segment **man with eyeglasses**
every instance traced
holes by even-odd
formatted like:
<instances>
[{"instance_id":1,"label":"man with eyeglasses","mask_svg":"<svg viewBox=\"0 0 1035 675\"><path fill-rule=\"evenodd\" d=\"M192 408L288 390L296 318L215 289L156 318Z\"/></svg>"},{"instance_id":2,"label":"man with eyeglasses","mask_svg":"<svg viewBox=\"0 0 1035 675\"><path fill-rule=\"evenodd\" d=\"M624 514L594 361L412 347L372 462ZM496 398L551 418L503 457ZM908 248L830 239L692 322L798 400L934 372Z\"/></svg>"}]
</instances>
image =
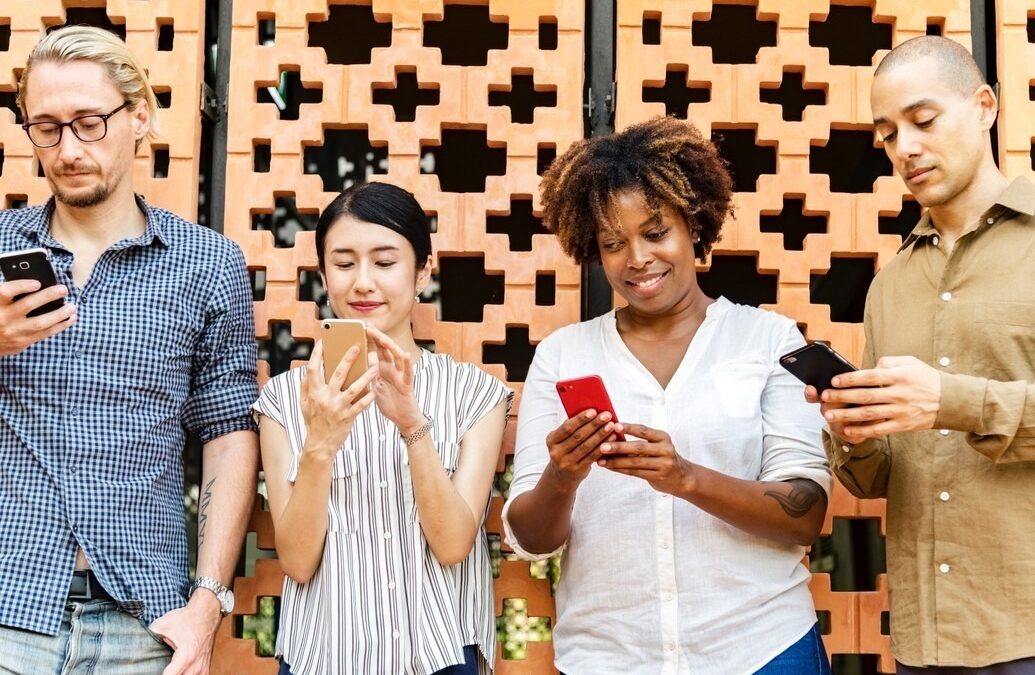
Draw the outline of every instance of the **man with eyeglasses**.
<instances>
[{"instance_id":1,"label":"man with eyeglasses","mask_svg":"<svg viewBox=\"0 0 1035 675\"><path fill-rule=\"evenodd\" d=\"M138 147L156 135L156 99L143 68L118 37L97 28L69 27L51 31L35 48L21 77L17 98L26 133L53 194L45 205L0 212L0 254L41 248L50 256L59 284L41 290L38 281L4 280L0 284L0 657L0 673L77 673L206 674L216 628L233 606L230 584L255 492L257 442L248 408L256 398L256 349L249 282L241 250L222 236L148 204L133 191L133 162ZM204 447L199 513L197 578L190 584L184 508L182 455L187 431L197 435ZM63 298L63 307L38 315L32 311Z\"/></svg>"},{"instance_id":2,"label":"man with eyeglasses","mask_svg":"<svg viewBox=\"0 0 1035 675\"><path fill-rule=\"evenodd\" d=\"M864 370L839 376L820 398L826 420L825 447L834 474L857 497L887 499L887 558L892 648L900 674L1035 675L1035 539L1035 198L1035 186L1023 176L1010 181L996 167L990 135L998 112L998 100L965 47L944 37L924 36L905 41L886 56L875 71L871 92L871 110L887 156L925 212L896 255L873 280L866 302Z\"/></svg>"}]
</instances>

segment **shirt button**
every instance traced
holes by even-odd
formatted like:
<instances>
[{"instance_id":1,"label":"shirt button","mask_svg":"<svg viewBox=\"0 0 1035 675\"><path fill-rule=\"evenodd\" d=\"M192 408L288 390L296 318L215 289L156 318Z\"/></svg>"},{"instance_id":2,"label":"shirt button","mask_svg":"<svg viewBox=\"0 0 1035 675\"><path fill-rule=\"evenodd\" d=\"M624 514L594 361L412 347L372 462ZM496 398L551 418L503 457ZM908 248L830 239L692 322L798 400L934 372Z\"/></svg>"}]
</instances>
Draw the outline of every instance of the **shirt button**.
<instances>
[{"instance_id":1,"label":"shirt button","mask_svg":"<svg viewBox=\"0 0 1035 675\"><path fill-rule=\"evenodd\" d=\"M946 502L950 500L950 493L946 491L942 491L939 495L939 499L944 502Z\"/></svg>"},{"instance_id":2,"label":"shirt button","mask_svg":"<svg viewBox=\"0 0 1035 675\"><path fill-rule=\"evenodd\" d=\"M386 531L386 532L383 533L383 538L387 540L391 538L391 533Z\"/></svg>"},{"instance_id":3,"label":"shirt button","mask_svg":"<svg viewBox=\"0 0 1035 675\"><path fill-rule=\"evenodd\" d=\"M389 582L387 586L389 590L394 590L396 586L395 582Z\"/></svg>"},{"instance_id":4,"label":"shirt button","mask_svg":"<svg viewBox=\"0 0 1035 675\"><path fill-rule=\"evenodd\" d=\"M74 474L77 472L78 468L76 465L71 465L69 469L70 474Z\"/></svg>"},{"instance_id":5,"label":"shirt button","mask_svg":"<svg viewBox=\"0 0 1035 675\"><path fill-rule=\"evenodd\" d=\"M940 239L937 235L936 235L932 237L931 242L932 240L933 245L938 246Z\"/></svg>"},{"instance_id":6,"label":"shirt button","mask_svg":"<svg viewBox=\"0 0 1035 675\"><path fill-rule=\"evenodd\" d=\"M951 292L946 291L941 295L941 299L946 302L950 301L952 299L952 295Z\"/></svg>"},{"instance_id":7,"label":"shirt button","mask_svg":"<svg viewBox=\"0 0 1035 675\"><path fill-rule=\"evenodd\" d=\"M951 361L950 361L949 357L945 356L942 356L939 360L939 364L944 367L945 367L949 366Z\"/></svg>"},{"instance_id":8,"label":"shirt button","mask_svg":"<svg viewBox=\"0 0 1035 675\"><path fill-rule=\"evenodd\" d=\"M939 565L939 571L944 574L950 573L949 572L951 568L950 565L946 564L947 563L943 563Z\"/></svg>"},{"instance_id":9,"label":"shirt button","mask_svg":"<svg viewBox=\"0 0 1035 675\"><path fill-rule=\"evenodd\" d=\"M388 483L386 481L382 481L379 483L379 487L383 489L387 487Z\"/></svg>"},{"instance_id":10,"label":"shirt button","mask_svg":"<svg viewBox=\"0 0 1035 675\"><path fill-rule=\"evenodd\" d=\"M950 434L950 430L946 429L942 429L938 432L943 436L947 436Z\"/></svg>"},{"instance_id":11,"label":"shirt button","mask_svg":"<svg viewBox=\"0 0 1035 675\"><path fill-rule=\"evenodd\" d=\"M674 599L674 594L670 592L666 592L662 594L662 598L665 602L670 601Z\"/></svg>"},{"instance_id":12,"label":"shirt button","mask_svg":"<svg viewBox=\"0 0 1035 675\"><path fill-rule=\"evenodd\" d=\"M670 547L669 546L668 542L663 542L660 544L660 548L664 550L666 550Z\"/></svg>"},{"instance_id":13,"label":"shirt button","mask_svg":"<svg viewBox=\"0 0 1035 675\"><path fill-rule=\"evenodd\" d=\"M669 642L665 644L665 650L669 652L675 651L676 648L674 643Z\"/></svg>"},{"instance_id":14,"label":"shirt button","mask_svg":"<svg viewBox=\"0 0 1035 675\"><path fill-rule=\"evenodd\" d=\"M384 441L386 438L385 434L381 434L378 436L379 440Z\"/></svg>"},{"instance_id":15,"label":"shirt button","mask_svg":"<svg viewBox=\"0 0 1035 675\"><path fill-rule=\"evenodd\" d=\"M397 640L400 636L400 632L397 630L395 631L393 631L392 635L393 639Z\"/></svg>"},{"instance_id":16,"label":"shirt button","mask_svg":"<svg viewBox=\"0 0 1035 675\"><path fill-rule=\"evenodd\" d=\"M851 448L847 445L842 445L842 448L841 448L844 453L848 453L851 452Z\"/></svg>"},{"instance_id":17,"label":"shirt button","mask_svg":"<svg viewBox=\"0 0 1035 675\"><path fill-rule=\"evenodd\" d=\"M72 531L76 533L79 531L79 527L77 524L73 524L72 527Z\"/></svg>"},{"instance_id":18,"label":"shirt button","mask_svg":"<svg viewBox=\"0 0 1035 675\"><path fill-rule=\"evenodd\" d=\"M69 412L71 416L77 416L78 414L78 409L77 407L74 407L70 408Z\"/></svg>"},{"instance_id":19,"label":"shirt button","mask_svg":"<svg viewBox=\"0 0 1035 675\"><path fill-rule=\"evenodd\" d=\"M994 223L995 221L996 220L992 217L990 217L986 219L986 223L990 225Z\"/></svg>"}]
</instances>

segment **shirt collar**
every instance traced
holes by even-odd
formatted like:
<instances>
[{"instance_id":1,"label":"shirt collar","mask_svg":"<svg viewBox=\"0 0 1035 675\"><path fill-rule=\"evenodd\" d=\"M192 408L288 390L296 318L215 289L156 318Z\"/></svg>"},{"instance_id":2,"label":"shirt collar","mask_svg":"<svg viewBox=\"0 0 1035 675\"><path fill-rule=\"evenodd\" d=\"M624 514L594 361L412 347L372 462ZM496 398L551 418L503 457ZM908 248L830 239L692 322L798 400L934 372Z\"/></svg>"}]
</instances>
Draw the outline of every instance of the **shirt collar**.
<instances>
[{"instance_id":1,"label":"shirt collar","mask_svg":"<svg viewBox=\"0 0 1035 675\"><path fill-rule=\"evenodd\" d=\"M163 246L168 247L169 243L155 209L146 203L142 196L135 193L134 197L138 207L145 214L145 232L138 237L121 240L112 246L113 249L121 249L136 246L145 247L153 245L156 239ZM54 239L50 231L50 222L55 206L55 199L53 195L47 202L41 212L38 221L32 225L32 232L39 243L50 248L64 249L58 241Z\"/></svg>"},{"instance_id":2,"label":"shirt collar","mask_svg":"<svg viewBox=\"0 0 1035 675\"><path fill-rule=\"evenodd\" d=\"M1000 206L1016 213L1035 217L1035 185L1025 177L1018 177L999 195L990 209L986 213L996 210L995 206ZM909 247L916 241L922 238L929 238L938 234L937 230L932 224L929 212L925 211L917 224L907 237L900 248L899 252ZM982 218L986 217L983 213Z\"/></svg>"}]
</instances>

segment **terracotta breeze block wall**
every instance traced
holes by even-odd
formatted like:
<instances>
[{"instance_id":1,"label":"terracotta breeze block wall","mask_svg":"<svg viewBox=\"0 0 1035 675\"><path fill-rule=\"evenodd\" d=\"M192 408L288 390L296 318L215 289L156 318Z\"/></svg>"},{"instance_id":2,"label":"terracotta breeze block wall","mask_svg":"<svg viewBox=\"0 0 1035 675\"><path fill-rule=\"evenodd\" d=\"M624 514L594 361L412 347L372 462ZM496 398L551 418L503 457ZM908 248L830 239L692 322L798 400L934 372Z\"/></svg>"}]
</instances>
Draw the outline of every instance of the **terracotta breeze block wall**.
<instances>
[{"instance_id":1,"label":"terracotta breeze block wall","mask_svg":"<svg viewBox=\"0 0 1035 675\"><path fill-rule=\"evenodd\" d=\"M476 43L482 35L495 35L493 48L472 58L436 46L437 32L449 27L457 7L433 0L379 0L356 7L319 0L236 0L233 12L225 232L243 246L249 267L265 277L264 297L255 304L258 337L269 340L272 324L289 324L292 338L316 340L319 308L314 301L300 300L301 276L317 269L313 230L316 214L354 179L355 162L368 160L369 178L389 181L409 189L438 224L433 239L438 277L453 319L445 320L431 303L419 306L414 317L417 337L461 360L478 363L520 391L521 381L493 356L492 347L509 343L529 348L557 328L579 319L580 269L563 256L554 238L540 229L525 242L508 231L518 217L524 222L539 215L538 187L543 164L582 136L583 4L556 0L472 2L459 10L485 14L482 28L452 35L455 42ZM555 618L548 581L530 578L528 563L504 560L496 586L497 615L505 598L526 598L528 615ZM222 623L214 669L218 673L274 673L275 660L256 656L255 641L235 638L234 620ZM280 595L282 574L275 559L259 560L253 576L236 580L239 617L256 614L258 597ZM445 266L473 261L486 285L498 284L501 291L471 313L481 284L449 289ZM530 643L525 661L498 661L497 673L553 673L550 643ZM305 223L291 241L279 240L274 231L254 224L289 208ZM268 98L268 88L290 79L302 105L281 110ZM257 502L252 523L260 550L275 548L269 517ZM528 84L530 76L539 106L531 112L507 105L509 94ZM415 80L422 105L407 110L385 101ZM312 167L328 159L339 162L338 180L325 181ZM494 496L487 530L499 536L502 499ZM536 287L552 274L552 304L537 304ZM366 38L374 46L362 54L340 46ZM512 450L514 426L510 423L498 470ZM361 149L347 158L335 143L343 138ZM269 364L262 364L263 380L271 375Z\"/></svg>"},{"instance_id":2,"label":"terracotta breeze block wall","mask_svg":"<svg viewBox=\"0 0 1035 675\"><path fill-rule=\"evenodd\" d=\"M1000 165L1010 178L1023 175L1031 176L1035 165L1035 104L1032 99L1031 88L1035 73L1035 6L1033 0L997 0L996 5L998 50L997 59L999 73L1001 112L998 124Z\"/></svg>"},{"instance_id":3,"label":"terracotta breeze block wall","mask_svg":"<svg viewBox=\"0 0 1035 675\"><path fill-rule=\"evenodd\" d=\"M15 103L16 85L28 55L48 28L67 23L108 23L120 34L147 69L153 85L163 98L168 98L168 109L160 112L161 138L141 146L134 168L136 190L151 202L191 220L197 219L200 138L201 132L199 105L203 63L204 23L204 0L110 0L106 2L72 0L6 0L0 4L0 39L9 31L7 50L0 41L0 148L3 160L0 169L0 207L4 208L24 202L35 204L44 202L50 195L45 179L38 177L32 145L23 131Z\"/></svg>"},{"instance_id":4,"label":"terracotta breeze block wall","mask_svg":"<svg viewBox=\"0 0 1035 675\"><path fill-rule=\"evenodd\" d=\"M724 227L723 238L699 273L706 282L727 283L734 274L770 291L755 296L760 305L796 319L811 340L824 340L859 363L862 351L861 303L873 272L891 259L919 215L899 178L893 174L874 133L868 98L874 68L890 47L912 37L935 31L970 47L970 14L967 0L850 2L842 5L822 0L765 0L724 4L705 1L618 0L617 57L617 128L666 112L691 119L705 134L714 133L736 179L736 218ZM887 611L885 579L880 574L874 591L832 592L830 574L816 573L811 586L819 612L829 612L830 628L824 638L829 654L878 654L880 671L894 672L888 639L881 631L881 613ZM836 484L822 534L829 537L836 518L878 518L883 532L884 501L859 501ZM1009 137L1028 161L1032 117L1020 114L1017 133ZM846 309L826 304L823 291L854 295L855 305ZM1017 77L1031 64L1026 43L1015 50ZM1024 11L1019 8L1020 40L1024 41Z\"/></svg>"}]
</instances>

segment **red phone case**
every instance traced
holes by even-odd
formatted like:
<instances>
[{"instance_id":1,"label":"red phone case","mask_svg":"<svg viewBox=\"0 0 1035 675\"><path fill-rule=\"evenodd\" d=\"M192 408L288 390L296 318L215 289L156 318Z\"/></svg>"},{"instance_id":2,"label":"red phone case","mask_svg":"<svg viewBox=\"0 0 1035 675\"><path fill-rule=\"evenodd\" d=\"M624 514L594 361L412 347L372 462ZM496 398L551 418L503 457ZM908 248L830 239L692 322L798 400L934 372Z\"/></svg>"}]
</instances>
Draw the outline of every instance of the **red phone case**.
<instances>
[{"instance_id":1,"label":"red phone case","mask_svg":"<svg viewBox=\"0 0 1035 675\"><path fill-rule=\"evenodd\" d=\"M617 423L618 419L601 378L596 375L582 377L558 381L555 386L568 418L573 417L584 411L592 408L598 412L610 412L613 422ZM626 441L624 435L616 433L616 441Z\"/></svg>"}]
</instances>

